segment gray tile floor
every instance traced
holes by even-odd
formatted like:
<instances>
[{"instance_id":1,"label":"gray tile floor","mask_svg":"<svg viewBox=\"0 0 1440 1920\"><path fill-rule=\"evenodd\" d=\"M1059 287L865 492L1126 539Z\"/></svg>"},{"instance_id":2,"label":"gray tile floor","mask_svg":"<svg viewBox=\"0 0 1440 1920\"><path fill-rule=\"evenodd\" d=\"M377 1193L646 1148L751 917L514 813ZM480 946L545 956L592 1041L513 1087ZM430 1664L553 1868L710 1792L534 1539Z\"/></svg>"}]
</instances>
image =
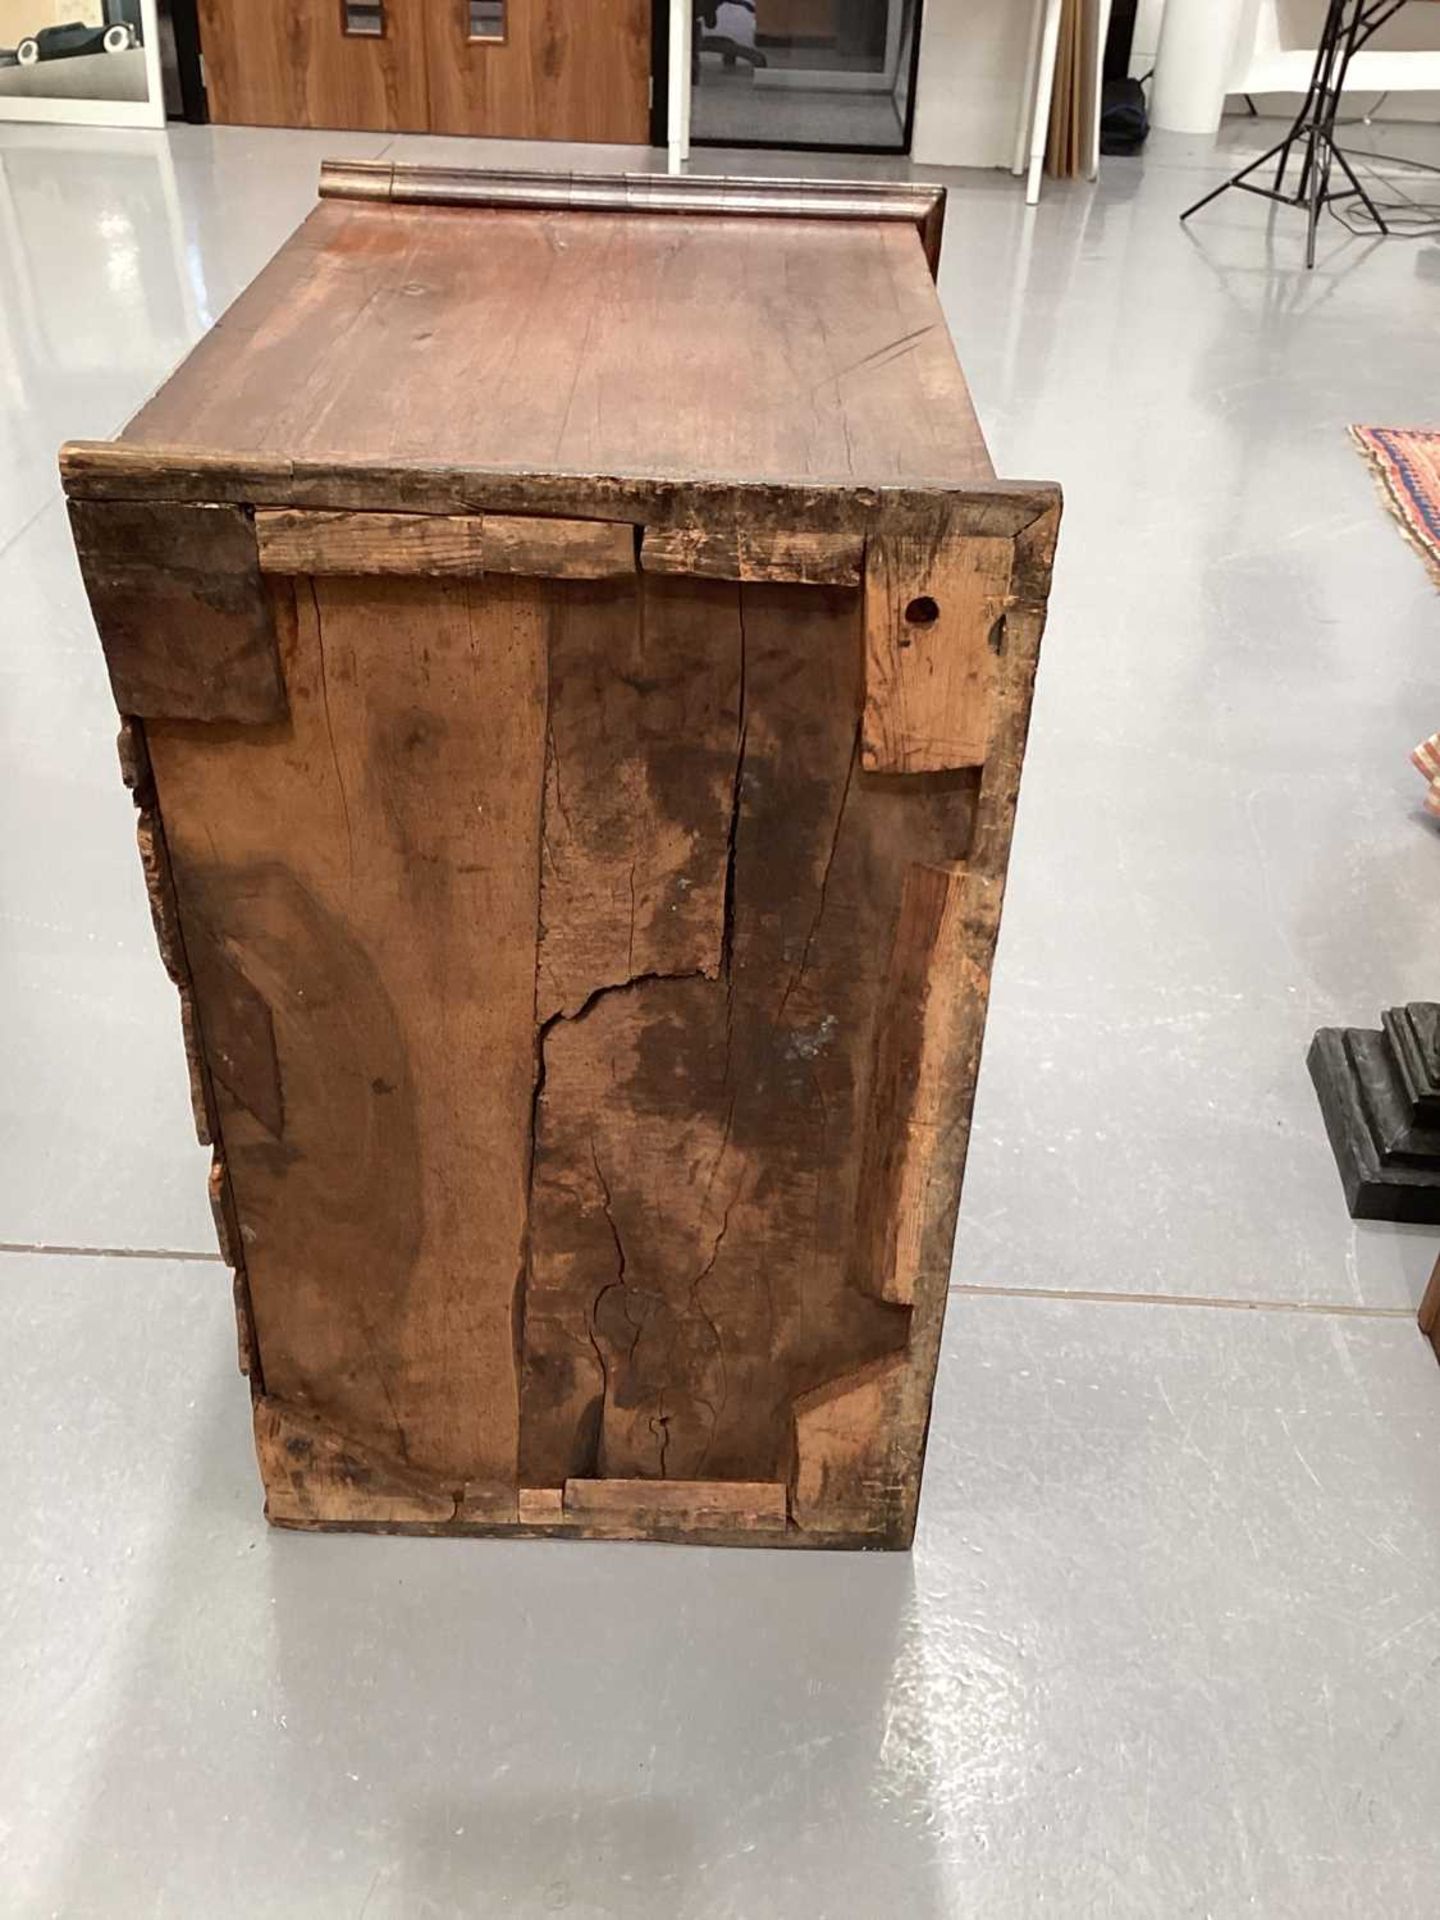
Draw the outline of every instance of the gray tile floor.
<instances>
[{"instance_id":1,"label":"gray tile floor","mask_svg":"<svg viewBox=\"0 0 1440 1920\"><path fill-rule=\"evenodd\" d=\"M1063 480L1070 501L996 985L920 1537L912 1559L273 1537L262 1526L228 1308L189 1127L174 1003L153 952L101 666L67 545L52 459L61 438L115 430L307 210L322 153L519 157L514 147L235 131L0 133L0 1347L0 1913L129 1916L565 1914L699 1920L1255 1915L1429 1920L1440 1905L1440 1376L1410 1317L1440 1235L1348 1223L1302 1067L1310 1030L1437 991L1440 851L1405 752L1440 722L1440 601L1376 504L1345 425L1434 423L1437 243L1363 244L1327 227L1317 272L1303 273L1294 222L1233 198L1183 233L1174 214L1266 129L1237 124L1220 148L1174 138L1025 214L1006 176L956 176L941 290L1003 472Z\"/></svg>"}]
</instances>

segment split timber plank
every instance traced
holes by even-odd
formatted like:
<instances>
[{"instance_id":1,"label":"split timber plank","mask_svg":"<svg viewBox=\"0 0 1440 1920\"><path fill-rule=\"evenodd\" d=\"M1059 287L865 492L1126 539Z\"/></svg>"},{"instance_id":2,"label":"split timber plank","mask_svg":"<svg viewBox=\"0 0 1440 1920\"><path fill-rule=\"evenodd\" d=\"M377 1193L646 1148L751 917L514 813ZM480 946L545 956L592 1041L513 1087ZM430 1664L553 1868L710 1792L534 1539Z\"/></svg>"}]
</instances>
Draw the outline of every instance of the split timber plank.
<instances>
[{"instance_id":1,"label":"split timber plank","mask_svg":"<svg viewBox=\"0 0 1440 1920\"><path fill-rule=\"evenodd\" d=\"M415 1466L463 1480L514 1479L518 1422L510 1311L523 1259L533 1073L534 969L545 736L544 591L533 582L498 579L485 584L334 579L275 586L293 714L287 727L215 730L153 722L147 736L182 915L214 952L195 977L202 1031L224 1035L244 1020L246 1063L241 1084L216 1084L228 1171L243 1228L253 1310L270 1393ZM273 1032L273 1058L262 1060L261 1006Z\"/></svg>"},{"instance_id":2,"label":"split timber plank","mask_svg":"<svg viewBox=\"0 0 1440 1920\"><path fill-rule=\"evenodd\" d=\"M690 597L690 623L736 634L744 650L728 960L723 978L652 979L594 997L577 1018L556 1020L544 1034L524 1323L521 1474L529 1487L582 1477L781 1480L796 1397L906 1344L908 1310L876 1298L854 1255L870 1056L909 847L944 862L966 853L977 783L963 774L920 791L862 775L857 763L863 651L859 594L763 585L731 589L674 581Z\"/></svg>"}]
</instances>

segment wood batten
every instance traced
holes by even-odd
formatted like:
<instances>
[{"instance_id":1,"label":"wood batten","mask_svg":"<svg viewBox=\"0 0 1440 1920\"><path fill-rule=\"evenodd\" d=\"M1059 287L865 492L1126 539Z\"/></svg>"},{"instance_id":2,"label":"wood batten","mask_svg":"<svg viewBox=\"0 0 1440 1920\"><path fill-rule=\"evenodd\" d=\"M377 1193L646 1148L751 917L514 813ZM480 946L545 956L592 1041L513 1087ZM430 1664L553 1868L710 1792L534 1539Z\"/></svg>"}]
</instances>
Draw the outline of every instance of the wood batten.
<instances>
[{"instance_id":1,"label":"wood batten","mask_svg":"<svg viewBox=\"0 0 1440 1920\"><path fill-rule=\"evenodd\" d=\"M255 518L260 567L269 574L296 576L413 576L417 574L455 578L478 578L486 572L482 518L376 512L260 510Z\"/></svg>"},{"instance_id":2,"label":"wood batten","mask_svg":"<svg viewBox=\"0 0 1440 1920\"><path fill-rule=\"evenodd\" d=\"M924 1021L931 1043L947 1032L950 1051L941 1069L923 1069L934 1091L925 1106L934 1129L924 1143L928 1170L922 1183L909 1179L920 1208L918 1221L904 1224L893 1243L904 1255L911 1294L909 1363L894 1402L893 1458L904 1485L893 1541L904 1546L913 1537L962 1185L1020 782L1061 513L1058 489L1050 489L1050 500L1014 542L1010 605L992 693L990 741L980 780L959 902L946 889L936 936L937 960L943 947L951 964L936 966L925 992Z\"/></svg>"},{"instance_id":3,"label":"wood batten","mask_svg":"<svg viewBox=\"0 0 1440 1920\"><path fill-rule=\"evenodd\" d=\"M484 552L487 571L574 580L618 579L632 576L636 569L636 537L632 526L594 521L567 521L521 516L485 516Z\"/></svg>"},{"instance_id":4,"label":"wood batten","mask_svg":"<svg viewBox=\"0 0 1440 1920\"><path fill-rule=\"evenodd\" d=\"M877 1034L877 1049L856 1240L861 1274L879 1297L906 1306L914 1306L919 1258L916 1237L920 1232L933 1156L947 1104L946 1064L953 1055L953 997L931 992L933 981L949 981L974 964L966 940L966 901L977 885L962 867L915 866L906 871Z\"/></svg>"},{"instance_id":5,"label":"wood batten","mask_svg":"<svg viewBox=\"0 0 1440 1920\"><path fill-rule=\"evenodd\" d=\"M793 528L755 529L738 522L718 527L697 524L648 528L642 540L641 565L648 572L717 578L744 583L769 582L840 586L857 585L863 575L864 539L858 532L811 530Z\"/></svg>"},{"instance_id":6,"label":"wood batten","mask_svg":"<svg viewBox=\"0 0 1440 1920\"><path fill-rule=\"evenodd\" d=\"M518 1494L518 1520L523 1527L548 1529L563 1526L565 1520L563 1487L532 1489L523 1487Z\"/></svg>"},{"instance_id":7,"label":"wood batten","mask_svg":"<svg viewBox=\"0 0 1440 1920\"><path fill-rule=\"evenodd\" d=\"M367 576L475 578L491 573L592 580L626 577L635 571L635 531L629 524L510 516L261 509L255 517L260 566L266 573L296 576Z\"/></svg>"},{"instance_id":8,"label":"wood batten","mask_svg":"<svg viewBox=\"0 0 1440 1920\"><path fill-rule=\"evenodd\" d=\"M562 1511L564 1523L579 1526L592 1535L614 1534L631 1538L637 1533L783 1533L787 1524L787 1490L780 1484L710 1481L571 1479L565 1483Z\"/></svg>"},{"instance_id":9,"label":"wood batten","mask_svg":"<svg viewBox=\"0 0 1440 1920\"><path fill-rule=\"evenodd\" d=\"M571 174L520 170L476 170L400 163L328 161L321 164L320 197L409 204L548 210L570 213L616 212L757 218L801 218L863 222L898 221L916 228L933 278L937 271L943 234L946 188L923 182L863 182L712 176Z\"/></svg>"},{"instance_id":10,"label":"wood batten","mask_svg":"<svg viewBox=\"0 0 1440 1920\"><path fill-rule=\"evenodd\" d=\"M902 1418L908 1367L905 1356L888 1357L798 1398L793 1408L794 1448L789 1500L792 1517L801 1536L850 1540L871 1538L874 1544L908 1544L905 1502L908 1477Z\"/></svg>"},{"instance_id":11,"label":"wood batten","mask_svg":"<svg viewBox=\"0 0 1440 1920\"><path fill-rule=\"evenodd\" d=\"M273 1525L310 1528L336 1524L382 1526L447 1525L455 1520L461 1491L438 1477L410 1470L400 1461L343 1434L317 1416L261 1395L252 1409L255 1443L266 1494L266 1515Z\"/></svg>"},{"instance_id":12,"label":"wood batten","mask_svg":"<svg viewBox=\"0 0 1440 1920\"><path fill-rule=\"evenodd\" d=\"M933 530L879 531L868 543L866 561L866 695L861 761L867 772L913 774L951 771L984 764L989 746L996 659L1003 644L1013 556L1011 541L1003 536L958 534L944 526Z\"/></svg>"},{"instance_id":13,"label":"wood batten","mask_svg":"<svg viewBox=\"0 0 1440 1920\"><path fill-rule=\"evenodd\" d=\"M311 460L262 454L205 453L181 444L73 441L61 448L60 471L70 500L215 503L269 508L444 515L516 515L611 521L673 534L677 529L704 528L718 553L727 551L731 525L744 524L749 544L820 533L850 536L861 544L882 530L892 537L911 531L932 540L938 506L943 506L955 535L1017 538L1059 506L1060 490L1050 483L985 479L942 493L922 487L760 482L699 477L661 479L612 473L574 474L500 468Z\"/></svg>"}]
</instances>

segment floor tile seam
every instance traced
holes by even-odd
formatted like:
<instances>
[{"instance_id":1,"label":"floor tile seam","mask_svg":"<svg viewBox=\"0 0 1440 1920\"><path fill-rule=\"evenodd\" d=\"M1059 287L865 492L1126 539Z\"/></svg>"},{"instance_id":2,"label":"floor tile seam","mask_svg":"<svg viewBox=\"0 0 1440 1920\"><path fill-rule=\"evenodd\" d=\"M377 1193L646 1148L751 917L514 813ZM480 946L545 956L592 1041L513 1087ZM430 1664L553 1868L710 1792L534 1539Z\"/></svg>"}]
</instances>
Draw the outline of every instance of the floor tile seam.
<instances>
[{"instance_id":1,"label":"floor tile seam","mask_svg":"<svg viewBox=\"0 0 1440 1920\"><path fill-rule=\"evenodd\" d=\"M39 504L20 526L16 528L12 534L0 541L0 559L4 558L9 552L30 530L44 513L53 503L60 491L58 483L48 490Z\"/></svg>"},{"instance_id":2,"label":"floor tile seam","mask_svg":"<svg viewBox=\"0 0 1440 1920\"><path fill-rule=\"evenodd\" d=\"M1120 1290L1042 1288L995 1284L955 1282L948 1288L951 1296L1066 1301L1090 1304L1175 1306L1228 1311L1279 1313L1385 1320L1410 1320L1415 1310L1409 1307L1388 1307L1346 1302L1291 1300ZM0 1241L0 1254L71 1258L152 1260L224 1266L219 1252L159 1247L128 1247L23 1241Z\"/></svg>"},{"instance_id":3,"label":"floor tile seam","mask_svg":"<svg viewBox=\"0 0 1440 1920\"><path fill-rule=\"evenodd\" d=\"M74 1258L97 1258L162 1261L220 1265L225 1265L219 1252L159 1247L129 1247L22 1241L0 1241L0 1254Z\"/></svg>"},{"instance_id":4,"label":"floor tile seam","mask_svg":"<svg viewBox=\"0 0 1440 1920\"><path fill-rule=\"evenodd\" d=\"M1171 1306L1228 1311L1299 1314L1312 1316L1412 1321L1417 1310L1411 1307L1390 1307L1348 1302L1273 1299L1141 1291L1028 1287L997 1284L952 1282L949 1289L950 1296L1043 1300L1100 1304Z\"/></svg>"}]
</instances>

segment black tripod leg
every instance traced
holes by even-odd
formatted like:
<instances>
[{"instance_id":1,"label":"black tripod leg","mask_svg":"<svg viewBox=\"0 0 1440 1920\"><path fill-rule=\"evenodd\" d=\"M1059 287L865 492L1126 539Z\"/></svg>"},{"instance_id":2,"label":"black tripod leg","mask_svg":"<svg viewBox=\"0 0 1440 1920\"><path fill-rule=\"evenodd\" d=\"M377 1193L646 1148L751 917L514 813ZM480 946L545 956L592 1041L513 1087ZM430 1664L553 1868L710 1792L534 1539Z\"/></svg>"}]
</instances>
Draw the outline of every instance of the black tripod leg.
<instances>
[{"instance_id":1,"label":"black tripod leg","mask_svg":"<svg viewBox=\"0 0 1440 1920\"><path fill-rule=\"evenodd\" d=\"M1314 175L1320 156L1317 145L1317 130L1323 129L1327 134L1333 122L1338 99L1337 70L1342 81L1341 47L1346 37L1346 9L1348 4L1355 4L1357 19L1364 0L1330 0L1308 95L1301 117L1308 137L1297 197L1306 202L1310 201ZM1353 38L1353 22L1350 31Z\"/></svg>"},{"instance_id":2,"label":"black tripod leg","mask_svg":"<svg viewBox=\"0 0 1440 1920\"><path fill-rule=\"evenodd\" d=\"M1334 157L1350 182L1355 194L1363 204L1380 233L1388 235L1389 229L1379 211L1377 206L1359 180L1342 149L1335 145L1333 149Z\"/></svg>"},{"instance_id":3,"label":"black tripod leg","mask_svg":"<svg viewBox=\"0 0 1440 1920\"><path fill-rule=\"evenodd\" d=\"M1179 219L1184 222L1232 187L1245 181L1250 174L1265 166L1293 136L1293 130L1285 139L1229 177L1180 214Z\"/></svg>"},{"instance_id":4,"label":"black tripod leg","mask_svg":"<svg viewBox=\"0 0 1440 1920\"><path fill-rule=\"evenodd\" d=\"M1312 142L1312 150L1308 159L1309 187L1307 222L1306 269L1313 269L1315 262L1319 221L1326 193L1326 181L1328 173L1328 153L1323 167L1318 149L1325 144L1317 139Z\"/></svg>"}]
</instances>

